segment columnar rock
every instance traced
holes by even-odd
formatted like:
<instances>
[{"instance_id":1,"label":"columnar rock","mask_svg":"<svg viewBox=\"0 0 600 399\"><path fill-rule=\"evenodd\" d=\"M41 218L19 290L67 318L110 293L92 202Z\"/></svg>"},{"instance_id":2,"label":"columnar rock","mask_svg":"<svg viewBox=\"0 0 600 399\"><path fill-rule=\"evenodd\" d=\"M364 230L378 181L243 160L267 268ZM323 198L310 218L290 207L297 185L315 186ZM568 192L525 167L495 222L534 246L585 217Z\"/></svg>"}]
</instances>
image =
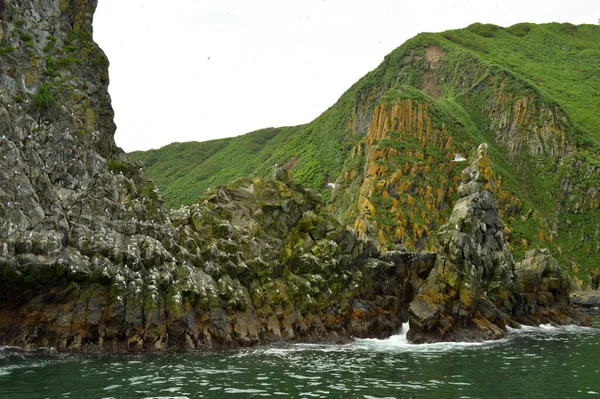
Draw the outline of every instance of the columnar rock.
<instances>
[{"instance_id":1,"label":"columnar rock","mask_svg":"<svg viewBox=\"0 0 600 399\"><path fill-rule=\"evenodd\" d=\"M442 227L438 235L440 246L435 265L427 280L427 284L410 305L410 327L409 338L415 342L438 340L453 340L497 338L503 335L513 304L512 294L515 286L513 258L507 247L493 192L494 188L493 172L485 144L481 144L474 162L462 172L462 182L459 188L460 199L456 203L448 223Z\"/></svg>"},{"instance_id":2,"label":"columnar rock","mask_svg":"<svg viewBox=\"0 0 600 399\"><path fill-rule=\"evenodd\" d=\"M506 250L492 190L492 174L485 148L464 175L463 196L439 237L443 245L435 262L433 254L381 253L374 240L359 240L356 231L345 227L323 208L320 196L294 182L289 172L275 171L276 180L242 179L209 190L194 205L169 213L163 208L159 194L138 165L129 162L115 144L113 114L108 93L108 60L92 40L92 18L97 0L0 0L0 345L43 346L66 350L152 350L250 345L277 340L314 340L355 336L389 336L407 320L407 305L416 291L420 293L410 306L413 336L417 341L434 333L460 339L456 332L476 326L479 335L496 336L506 321L505 310L513 306L526 319L554 309L543 298L562 304L564 298L556 287L565 288L553 265L544 260L530 294L529 274L523 273L521 297L508 295L513 289L512 259Z\"/></svg>"},{"instance_id":3,"label":"columnar rock","mask_svg":"<svg viewBox=\"0 0 600 399\"><path fill-rule=\"evenodd\" d=\"M410 329L407 336L412 342L453 341L496 339L506 335L506 325L518 326L522 324L537 325L545 323L589 325L589 320L580 312L572 307L569 301L570 283L568 277L562 275L558 264L547 249L528 251L523 261L515 264L504 239L503 229L493 192L495 188L493 171L485 143L481 144L473 161L462 173L462 181L458 191L461 197L456 203L448 223L442 227L438 235L440 246L434 266L426 282L409 305Z\"/></svg>"},{"instance_id":4,"label":"columnar rock","mask_svg":"<svg viewBox=\"0 0 600 399\"><path fill-rule=\"evenodd\" d=\"M92 18L97 0L0 0L0 321L0 345L51 346L63 350L151 350L256 344L281 339L322 339L328 336L384 336L393 333L407 319L395 263L378 259L379 250L372 240L358 240L356 232L345 228L323 209L320 196L295 183L289 173L277 173L277 180L243 179L210 191L194 205L167 214L152 183L145 179L140 167L128 161L115 145L113 115L108 92L108 60L92 40Z\"/></svg>"}]
</instances>

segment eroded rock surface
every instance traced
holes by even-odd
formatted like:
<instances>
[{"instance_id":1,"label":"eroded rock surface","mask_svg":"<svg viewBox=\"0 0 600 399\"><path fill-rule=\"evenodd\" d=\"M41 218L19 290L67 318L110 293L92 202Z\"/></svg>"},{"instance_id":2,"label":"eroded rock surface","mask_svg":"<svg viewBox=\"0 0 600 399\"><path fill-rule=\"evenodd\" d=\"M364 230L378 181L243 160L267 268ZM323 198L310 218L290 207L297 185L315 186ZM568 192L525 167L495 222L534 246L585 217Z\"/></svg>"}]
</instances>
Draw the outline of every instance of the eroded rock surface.
<instances>
[{"instance_id":1,"label":"eroded rock surface","mask_svg":"<svg viewBox=\"0 0 600 399\"><path fill-rule=\"evenodd\" d=\"M456 203L448 223L442 227L438 235L440 246L434 267L425 285L409 305L410 323L408 338L414 342L482 340L500 338L506 334L506 326L512 323L540 324L546 322L587 324L586 318L569 306L570 282L562 277L557 262L546 249L529 251L525 259L516 266L505 242L502 225L493 193L494 188L494 175L486 144L481 144L474 162L463 171L459 193L461 197Z\"/></svg>"},{"instance_id":2,"label":"eroded rock surface","mask_svg":"<svg viewBox=\"0 0 600 399\"><path fill-rule=\"evenodd\" d=\"M322 208L321 197L293 182L288 173L275 172L276 180L242 179L209 191L195 204L168 214L161 205L161 199L138 165L129 162L113 142L115 127L108 92L108 60L92 40L91 24L96 0L0 0L0 285L0 345L43 346L76 351L154 350L252 345L278 340L345 340L352 336L384 337L396 332L408 317L408 304L418 292L410 308L414 337L436 334L444 339L459 339L457 327L499 336L513 309L519 309L519 321L540 322L549 319L555 303L567 306L562 292L568 287L551 261L534 257L515 273L490 191L491 174L484 154L464 178L464 197L440 235L444 248L437 254L397 252L381 253L376 243L343 226ZM515 284L522 288L523 296L510 295ZM530 263L538 277L527 271Z\"/></svg>"},{"instance_id":3,"label":"eroded rock surface","mask_svg":"<svg viewBox=\"0 0 600 399\"><path fill-rule=\"evenodd\" d=\"M587 320L580 311L573 308L570 298L572 287L570 279L562 273L558 264L547 249L534 249L526 252L524 260L515 264L515 272L517 284L515 298L517 302L513 310L514 319L523 324L534 325L551 323L564 324L587 324Z\"/></svg>"},{"instance_id":4,"label":"eroded rock surface","mask_svg":"<svg viewBox=\"0 0 600 399\"><path fill-rule=\"evenodd\" d=\"M372 241L358 240L356 231L347 229L321 209L321 197L299 185L291 187L280 181L256 179L239 180L210 192L196 204L173 212L168 223L153 237L144 223L115 221L95 230L79 229L69 243L58 249L57 256L62 261L43 265L30 251L14 255L11 267L4 266L0 315L0 337L5 344L51 346L71 350L158 350L170 348L216 347L259 344L276 340L320 340L328 338L345 341L351 336L387 336L397 331L406 319L406 297L412 295L404 282L411 272L415 281L432 267L434 257L425 254L381 253ZM31 248L39 248L34 238Z\"/></svg>"},{"instance_id":5,"label":"eroded rock surface","mask_svg":"<svg viewBox=\"0 0 600 399\"><path fill-rule=\"evenodd\" d=\"M410 256L400 255L388 260L378 259L379 250L373 241L362 240L322 210L319 195L298 185L285 173L274 176L280 180L243 179L208 192L198 203L167 215L152 183L146 180L139 166L128 161L114 143L115 126L108 92L108 61L92 39L92 17L97 1L35 0L5 0L1 2L0 129L0 344L55 347L62 350L153 350L257 344L282 339L318 340L327 337L384 336L396 331L407 318L397 261L410 268Z\"/></svg>"}]
</instances>

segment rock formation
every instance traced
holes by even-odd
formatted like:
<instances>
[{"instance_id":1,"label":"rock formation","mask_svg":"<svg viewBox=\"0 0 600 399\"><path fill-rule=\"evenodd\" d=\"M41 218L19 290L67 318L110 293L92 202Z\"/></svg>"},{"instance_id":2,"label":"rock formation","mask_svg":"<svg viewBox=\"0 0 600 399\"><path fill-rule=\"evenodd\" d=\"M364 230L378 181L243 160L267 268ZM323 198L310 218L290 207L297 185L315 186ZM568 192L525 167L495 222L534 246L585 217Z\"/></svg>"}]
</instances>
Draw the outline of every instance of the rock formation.
<instances>
[{"instance_id":1,"label":"rock formation","mask_svg":"<svg viewBox=\"0 0 600 399\"><path fill-rule=\"evenodd\" d=\"M515 264L516 286L515 299L517 303L513 309L513 319L522 324L533 325L552 323L563 324L585 324L585 317L571 306L570 294L572 287L570 279L562 273L557 261L551 255L547 249L534 249L526 252L524 260Z\"/></svg>"},{"instance_id":2,"label":"rock formation","mask_svg":"<svg viewBox=\"0 0 600 399\"><path fill-rule=\"evenodd\" d=\"M1 31L2 61L0 71L0 344L55 347L61 350L150 350L255 344L280 339L321 339L328 336L385 336L397 330L406 318L395 263L378 260L379 250L372 241L358 240L356 233L344 227L321 209L321 197L297 184L287 175L279 180L244 179L208 192L198 203L167 215L152 183L146 180L140 168L122 156L113 139L115 128L108 90L107 58L92 40L91 23L96 1L3 1ZM394 259L410 266L410 258L400 255Z\"/></svg>"},{"instance_id":3,"label":"rock formation","mask_svg":"<svg viewBox=\"0 0 600 399\"><path fill-rule=\"evenodd\" d=\"M416 296L409 306L410 322L409 339L415 342L479 340L500 338L506 334L506 326L512 323L538 324L546 322L587 324L585 317L569 307L570 282L562 277L557 263L547 250L532 250L527 253L525 260L515 265L504 238L503 228L494 196L494 175L485 144L480 144L474 161L462 172L462 182L458 190L461 197L456 203L448 223L442 227L438 235L440 246L434 268L427 278L427 284Z\"/></svg>"},{"instance_id":4,"label":"rock formation","mask_svg":"<svg viewBox=\"0 0 600 399\"><path fill-rule=\"evenodd\" d=\"M75 351L143 350L251 345L278 340L347 339L352 336L390 336L408 319L408 303L419 293L410 306L415 340L434 331L443 338L459 339L455 328L486 327L489 336L498 337L514 308L523 322L554 320L554 304L567 305L563 292L567 287L551 260L534 256L516 272L523 295L510 295L515 282L512 260L503 241L502 228L491 192L491 172L485 151L465 174L462 199L440 237L443 247L438 254L417 254L396 251L381 253L375 242L342 225L323 208L320 196L294 182L288 171L276 170L277 181L245 178L209 190L195 204L168 214L162 207L160 195L138 165L128 161L114 143L115 124L108 94L108 60L92 40L91 22L97 0L0 0L0 345L43 346ZM528 267L535 264L533 276Z\"/></svg>"},{"instance_id":5,"label":"rock formation","mask_svg":"<svg viewBox=\"0 0 600 399\"><path fill-rule=\"evenodd\" d=\"M374 242L357 239L357 233L344 227L321 208L321 197L299 185L288 186L279 180L239 179L208 193L197 204L175 211L161 229L153 230L143 221L114 221L93 231L78 227L69 242L55 251L59 261L50 264L41 262L47 256L34 236L31 241L32 252L9 253L10 265L4 264L0 308L0 341L6 344L33 346L53 346L63 350L159 350L169 348L200 348L259 344L276 340L296 339L300 340L347 339L351 336L387 336L398 330L406 318L406 301L412 294L404 281L408 279L418 286L419 276L427 275L433 264L434 254L380 253Z\"/></svg>"}]
</instances>

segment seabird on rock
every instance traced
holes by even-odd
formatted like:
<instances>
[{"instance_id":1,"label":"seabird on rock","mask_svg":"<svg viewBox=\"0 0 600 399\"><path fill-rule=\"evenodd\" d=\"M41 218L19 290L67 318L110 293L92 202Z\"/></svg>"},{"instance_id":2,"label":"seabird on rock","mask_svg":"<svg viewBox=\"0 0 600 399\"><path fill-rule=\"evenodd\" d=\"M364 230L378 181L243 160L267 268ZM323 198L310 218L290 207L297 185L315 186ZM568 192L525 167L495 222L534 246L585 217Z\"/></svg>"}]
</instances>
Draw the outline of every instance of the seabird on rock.
<instances>
[{"instance_id":1,"label":"seabird on rock","mask_svg":"<svg viewBox=\"0 0 600 399\"><path fill-rule=\"evenodd\" d=\"M456 162L461 162L466 161L466 157L465 159L461 154L455 153L455 158L451 161Z\"/></svg>"}]
</instances>

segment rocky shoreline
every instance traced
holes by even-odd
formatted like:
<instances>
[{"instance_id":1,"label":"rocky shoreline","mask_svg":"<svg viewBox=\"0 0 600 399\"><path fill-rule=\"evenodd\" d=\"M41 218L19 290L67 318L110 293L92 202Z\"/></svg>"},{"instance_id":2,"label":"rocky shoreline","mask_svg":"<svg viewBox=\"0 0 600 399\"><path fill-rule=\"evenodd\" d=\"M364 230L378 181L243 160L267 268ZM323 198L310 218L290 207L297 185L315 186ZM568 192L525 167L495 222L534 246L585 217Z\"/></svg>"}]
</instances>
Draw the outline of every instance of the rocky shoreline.
<instances>
[{"instance_id":1,"label":"rocky shoreline","mask_svg":"<svg viewBox=\"0 0 600 399\"><path fill-rule=\"evenodd\" d=\"M2 299L0 303L0 343L28 347L52 347L66 351L102 352L113 351L152 351L250 346L285 341L308 342L346 342L354 337L387 337L397 332L409 320L408 340L415 343L446 341L477 341L504 338L508 326L552 324L589 325L589 319L569 303L570 283L547 250L530 250L523 261L515 264L501 235L501 224L491 190L491 164L483 146L478 156L464 172L465 197L457 202L449 223L439 232L441 250L437 253L381 252L374 241L359 240L357 232L343 226L322 208L320 197L293 181L287 173L278 172L278 180L241 179L210 192L196 204L171 213L159 241L139 234L137 224L124 223L123 231L102 228L72 237L69 244L56 253L57 259L32 267L31 259L47 259L21 250L41 246L34 238L29 245L16 241L13 255L2 259ZM145 247L131 247L132 243L145 243Z\"/></svg>"},{"instance_id":2,"label":"rocky shoreline","mask_svg":"<svg viewBox=\"0 0 600 399\"><path fill-rule=\"evenodd\" d=\"M16 0L4 2L1 37L10 44L10 53L1 57L0 78L0 344L30 348L53 347L61 351L103 352L118 351L153 351L248 346L283 341L345 341L354 337L386 337L397 332L405 322L410 321L409 339L415 342L498 339L507 334L507 325L551 323L589 325L589 320L569 303L570 283L547 250L531 250L523 261L515 263L505 241L495 200L492 166L484 145L463 175L461 194L448 223L439 232L439 253L382 252L376 241L343 225L324 208L320 195L295 182L287 170L277 169L273 179L243 178L208 191L196 204L167 213L152 182L146 180L140 166L128 161L114 143L115 124L108 94L108 60L92 40L91 25L96 0L74 2ZM24 41L20 31L31 32L32 40Z\"/></svg>"},{"instance_id":3,"label":"rocky shoreline","mask_svg":"<svg viewBox=\"0 0 600 399\"><path fill-rule=\"evenodd\" d=\"M572 293L570 297L570 302L582 312L587 315L600 315L600 293L596 290L577 290Z\"/></svg>"}]
</instances>

